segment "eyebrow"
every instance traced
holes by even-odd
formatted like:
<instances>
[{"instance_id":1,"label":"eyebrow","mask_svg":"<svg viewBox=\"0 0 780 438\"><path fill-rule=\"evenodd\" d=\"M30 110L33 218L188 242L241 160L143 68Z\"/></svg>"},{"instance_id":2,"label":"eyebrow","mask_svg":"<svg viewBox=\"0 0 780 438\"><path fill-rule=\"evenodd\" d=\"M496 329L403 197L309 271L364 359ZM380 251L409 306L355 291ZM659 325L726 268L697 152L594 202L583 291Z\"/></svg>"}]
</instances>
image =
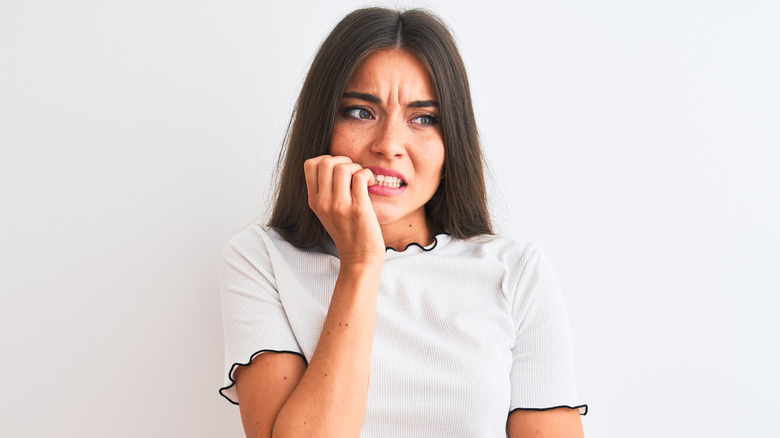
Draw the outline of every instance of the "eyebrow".
<instances>
[{"instance_id":1,"label":"eyebrow","mask_svg":"<svg viewBox=\"0 0 780 438\"><path fill-rule=\"evenodd\" d=\"M381 104L381 99L378 97L368 93L355 92L351 91L349 92L345 92L342 97L347 98L353 98L361 100L372 103ZM415 108L435 107L438 108L440 103L434 100L417 100L419 101L414 101L408 104L408 107Z\"/></svg>"},{"instance_id":2,"label":"eyebrow","mask_svg":"<svg viewBox=\"0 0 780 438\"><path fill-rule=\"evenodd\" d=\"M418 100L420 101L416 101L409 103L408 107L416 108L433 107L439 108L439 104L437 101L433 100Z\"/></svg>"},{"instance_id":3,"label":"eyebrow","mask_svg":"<svg viewBox=\"0 0 780 438\"><path fill-rule=\"evenodd\" d=\"M365 101L373 103L380 104L382 100L375 96L367 93L355 92L345 92L342 97L349 98L354 98Z\"/></svg>"}]
</instances>

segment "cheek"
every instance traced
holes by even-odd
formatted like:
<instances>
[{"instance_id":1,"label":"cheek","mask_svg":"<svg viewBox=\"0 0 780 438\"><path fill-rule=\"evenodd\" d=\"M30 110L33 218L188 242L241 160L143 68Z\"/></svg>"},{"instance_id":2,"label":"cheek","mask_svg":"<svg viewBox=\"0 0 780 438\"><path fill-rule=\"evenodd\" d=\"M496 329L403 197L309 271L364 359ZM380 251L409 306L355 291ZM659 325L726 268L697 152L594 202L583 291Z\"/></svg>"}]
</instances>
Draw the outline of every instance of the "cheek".
<instances>
[{"instance_id":1,"label":"cheek","mask_svg":"<svg viewBox=\"0 0 780 438\"><path fill-rule=\"evenodd\" d=\"M337 123L334 128L329 147L329 154L335 156L352 156L354 153L355 137L353 133L341 124Z\"/></svg>"},{"instance_id":2,"label":"cheek","mask_svg":"<svg viewBox=\"0 0 780 438\"><path fill-rule=\"evenodd\" d=\"M329 148L329 155L338 155L341 148L344 143L343 138L343 134L340 129L336 126L333 131L330 141Z\"/></svg>"},{"instance_id":3,"label":"cheek","mask_svg":"<svg viewBox=\"0 0 780 438\"><path fill-rule=\"evenodd\" d=\"M432 141L425 150L425 155L423 158L423 162L427 164L427 173L430 173L434 177L439 178L442 172L444 163L445 153L444 145L440 139Z\"/></svg>"},{"instance_id":4,"label":"cheek","mask_svg":"<svg viewBox=\"0 0 780 438\"><path fill-rule=\"evenodd\" d=\"M426 142L423 147L418 148L416 156L412 159L416 162L415 168L417 175L417 182L421 184L420 188L425 187L426 196L432 196L440 184L444 161L444 148L441 142L431 141L433 142Z\"/></svg>"}]
</instances>

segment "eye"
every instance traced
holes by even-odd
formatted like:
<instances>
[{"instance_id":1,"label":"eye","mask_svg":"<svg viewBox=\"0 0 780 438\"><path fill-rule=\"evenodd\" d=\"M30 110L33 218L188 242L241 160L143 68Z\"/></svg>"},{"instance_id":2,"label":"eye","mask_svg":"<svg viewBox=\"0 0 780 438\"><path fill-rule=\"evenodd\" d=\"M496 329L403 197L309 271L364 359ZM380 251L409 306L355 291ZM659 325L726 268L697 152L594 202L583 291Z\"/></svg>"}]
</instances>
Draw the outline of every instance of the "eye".
<instances>
[{"instance_id":1,"label":"eye","mask_svg":"<svg viewBox=\"0 0 780 438\"><path fill-rule=\"evenodd\" d=\"M373 118L372 113L368 109L361 107L349 107L344 110L345 116L357 119L365 120Z\"/></svg>"},{"instance_id":2,"label":"eye","mask_svg":"<svg viewBox=\"0 0 780 438\"><path fill-rule=\"evenodd\" d=\"M439 123L438 119L432 114L425 114L412 119L411 122L416 124L429 126L431 125L435 125Z\"/></svg>"}]
</instances>

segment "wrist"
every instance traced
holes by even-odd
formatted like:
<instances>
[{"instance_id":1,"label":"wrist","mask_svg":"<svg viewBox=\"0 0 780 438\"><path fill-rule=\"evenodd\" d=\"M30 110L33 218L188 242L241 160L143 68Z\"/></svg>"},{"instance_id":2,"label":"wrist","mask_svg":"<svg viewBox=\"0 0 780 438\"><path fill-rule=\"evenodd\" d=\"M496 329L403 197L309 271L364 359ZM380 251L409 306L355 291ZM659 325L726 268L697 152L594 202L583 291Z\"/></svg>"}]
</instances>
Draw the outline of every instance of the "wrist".
<instances>
[{"instance_id":1,"label":"wrist","mask_svg":"<svg viewBox=\"0 0 780 438\"><path fill-rule=\"evenodd\" d=\"M348 258L340 260L340 268L339 270L340 274L380 274L385 259L384 254L380 257L362 257L358 260L355 260Z\"/></svg>"}]
</instances>

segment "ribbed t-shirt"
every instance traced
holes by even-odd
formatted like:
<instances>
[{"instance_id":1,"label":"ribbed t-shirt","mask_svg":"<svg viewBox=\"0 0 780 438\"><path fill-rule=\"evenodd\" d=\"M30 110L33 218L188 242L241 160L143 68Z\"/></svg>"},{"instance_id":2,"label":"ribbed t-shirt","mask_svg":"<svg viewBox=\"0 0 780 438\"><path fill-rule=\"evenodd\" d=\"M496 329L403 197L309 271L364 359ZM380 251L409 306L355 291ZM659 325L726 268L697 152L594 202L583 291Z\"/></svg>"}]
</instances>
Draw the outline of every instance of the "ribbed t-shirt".
<instances>
[{"instance_id":1,"label":"ribbed t-shirt","mask_svg":"<svg viewBox=\"0 0 780 438\"><path fill-rule=\"evenodd\" d=\"M515 409L543 410L566 406L579 408L583 415L588 409L578 400L573 367L570 327L557 276L539 246L496 236L457 239L442 233L427 248L414 244L401 251L387 250L378 288L377 314L371 361L368 399L361 437L423 436L428 437L505 437L508 414ZM219 392L232 403L238 404L233 377L236 366L246 365L259 354L270 351L296 353L309 362L317 345L340 267L335 245L327 239L315 249L305 250L289 244L273 229L255 224L231 239L223 252L221 268L221 290L225 345L226 384Z\"/></svg>"}]
</instances>

